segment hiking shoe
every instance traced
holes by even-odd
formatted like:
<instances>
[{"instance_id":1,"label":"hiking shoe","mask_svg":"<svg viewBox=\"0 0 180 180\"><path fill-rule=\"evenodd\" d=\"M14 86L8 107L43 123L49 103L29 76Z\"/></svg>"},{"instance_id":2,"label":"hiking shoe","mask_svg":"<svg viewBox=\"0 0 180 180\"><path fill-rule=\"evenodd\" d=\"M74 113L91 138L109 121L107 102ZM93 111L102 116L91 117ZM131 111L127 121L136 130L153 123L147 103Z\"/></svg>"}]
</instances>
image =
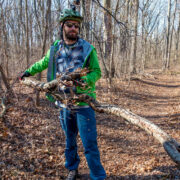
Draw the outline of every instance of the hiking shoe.
<instances>
[{"instance_id":1,"label":"hiking shoe","mask_svg":"<svg viewBox=\"0 0 180 180\"><path fill-rule=\"evenodd\" d=\"M78 175L78 170L72 170L70 171L69 172L69 173L66 179L67 180L76 180L76 178Z\"/></svg>"}]
</instances>

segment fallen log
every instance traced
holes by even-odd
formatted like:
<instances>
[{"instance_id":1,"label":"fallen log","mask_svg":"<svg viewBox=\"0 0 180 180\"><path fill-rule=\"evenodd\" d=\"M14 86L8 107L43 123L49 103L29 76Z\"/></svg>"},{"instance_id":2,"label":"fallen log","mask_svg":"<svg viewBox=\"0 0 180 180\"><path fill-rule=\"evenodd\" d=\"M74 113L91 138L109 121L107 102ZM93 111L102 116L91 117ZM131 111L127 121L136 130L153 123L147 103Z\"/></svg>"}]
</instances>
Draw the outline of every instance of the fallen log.
<instances>
[{"instance_id":1,"label":"fallen log","mask_svg":"<svg viewBox=\"0 0 180 180\"><path fill-rule=\"evenodd\" d=\"M93 109L97 112L115 115L119 117L121 117L125 119L129 122L139 127L144 130L151 135L157 140L161 143L167 153L176 164L180 165L180 144L174 139L156 125L148 120L133 113L128 110L122 108L118 106L112 105L108 105L110 104L104 105L100 104L92 98L87 95L83 94L79 95L76 95L73 99L74 102L81 101L88 103ZM23 85L24 84L30 86L37 89L41 91L44 91L50 93L58 100L62 102L64 101L60 94L56 91L51 90L50 88L60 85L58 80L54 80L48 83L44 83L25 78L25 80L21 81Z\"/></svg>"},{"instance_id":2,"label":"fallen log","mask_svg":"<svg viewBox=\"0 0 180 180\"><path fill-rule=\"evenodd\" d=\"M153 123L144 118L141 117L127 110L117 106L109 105L101 105L98 107L96 106L95 110L98 112L109 114L112 114L121 117L125 119L129 122L139 127L144 130L151 135L162 144L165 150L174 162L180 165L180 144L165 132L156 125Z\"/></svg>"}]
</instances>

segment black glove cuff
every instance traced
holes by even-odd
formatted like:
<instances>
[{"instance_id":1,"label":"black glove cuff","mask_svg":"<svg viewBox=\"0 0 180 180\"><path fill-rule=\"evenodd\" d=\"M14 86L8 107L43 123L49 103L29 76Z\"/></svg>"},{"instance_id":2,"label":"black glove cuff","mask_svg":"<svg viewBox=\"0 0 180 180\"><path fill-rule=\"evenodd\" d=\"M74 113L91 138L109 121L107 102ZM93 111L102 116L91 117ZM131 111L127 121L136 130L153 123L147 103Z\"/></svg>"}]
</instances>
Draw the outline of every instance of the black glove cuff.
<instances>
[{"instance_id":1,"label":"black glove cuff","mask_svg":"<svg viewBox=\"0 0 180 180\"><path fill-rule=\"evenodd\" d=\"M32 75L28 72L26 71L20 76L20 80L21 80L25 77L28 77Z\"/></svg>"},{"instance_id":2,"label":"black glove cuff","mask_svg":"<svg viewBox=\"0 0 180 180\"><path fill-rule=\"evenodd\" d=\"M25 76L23 77L28 77L32 75L28 72L26 70L23 75Z\"/></svg>"}]
</instances>

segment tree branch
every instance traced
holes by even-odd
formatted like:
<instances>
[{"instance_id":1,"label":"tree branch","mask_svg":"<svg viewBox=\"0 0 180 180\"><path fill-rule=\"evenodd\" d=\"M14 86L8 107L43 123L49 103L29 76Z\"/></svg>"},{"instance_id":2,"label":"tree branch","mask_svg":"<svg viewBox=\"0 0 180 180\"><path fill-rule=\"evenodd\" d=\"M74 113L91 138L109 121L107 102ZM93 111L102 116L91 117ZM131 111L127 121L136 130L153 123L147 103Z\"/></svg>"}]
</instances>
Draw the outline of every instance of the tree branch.
<instances>
[{"instance_id":1,"label":"tree branch","mask_svg":"<svg viewBox=\"0 0 180 180\"><path fill-rule=\"evenodd\" d=\"M3 97L4 98L0 98L2 109L1 113L0 114L0 118L3 118L6 112L7 108L5 104L5 98Z\"/></svg>"},{"instance_id":2,"label":"tree branch","mask_svg":"<svg viewBox=\"0 0 180 180\"><path fill-rule=\"evenodd\" d=\"M113 17L118 24L121 25L127 30L127 26L123 23L120 21L118 21L116 17L107 9L101 4L99 0L95 0L97 1L93 0L93 2L95 2L97 4L104 10L112 17Z\"/></svg>"}]
</instances>

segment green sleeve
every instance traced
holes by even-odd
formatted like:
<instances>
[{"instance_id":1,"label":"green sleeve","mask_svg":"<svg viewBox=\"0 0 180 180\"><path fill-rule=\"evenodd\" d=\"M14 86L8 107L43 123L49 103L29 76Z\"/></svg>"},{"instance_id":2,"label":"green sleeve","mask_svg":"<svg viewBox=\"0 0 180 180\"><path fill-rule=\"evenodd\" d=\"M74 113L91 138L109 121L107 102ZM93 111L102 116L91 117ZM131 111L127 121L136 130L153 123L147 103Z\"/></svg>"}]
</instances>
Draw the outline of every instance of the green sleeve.
<instances>
[{"instance_id":1,"label":"green sleeve","mask_svg":"<svg viewBox=\"0 0 180 180\"><path fill-rule=\"evenodd\" d=\"M99 78L100 80L101 75L101 71L98 60L97 54L95 49L94 48L90 54L90 63L89 67L90 73L89 73L85 76L82 77L82 79L83 79L87 82L89 86L92 86Z\"/></svg>"},{"instance_id":2,"label":"green sleeve","mask_svg":"<svg viewBox=\"0 0 180 180\"><path fill-rule=\"evenodd\" d=\"M84 88L80 88L82 87L77 86L77 93L84 93L96 99L95 86L96 81L99 79L100 79L101 75L101 71L98 60L97 54L95 49L93 49L89 56L90 56L90 61L88 69L90 70L90 74L89 72L86 76L81 77L87 84L88 85ZM87 105L87 104L83 102L80 102L76 104L80 106L86 105Z\"/></svg>"},{"instance_id":3,"label":"green sleeve","mask_svg":"<svg viewBox=\"0 0 180 180\"><path fill-rule=\"evenodd\" d=\"M44 57L39 61L35 63L28 69L26 71L30 73L32 76L36 74L37 73L41 72L47 68L48 66L50 54L50 49L49 49L46 55L44 56L46 57Z\"/></svg>"}]
</instances>

